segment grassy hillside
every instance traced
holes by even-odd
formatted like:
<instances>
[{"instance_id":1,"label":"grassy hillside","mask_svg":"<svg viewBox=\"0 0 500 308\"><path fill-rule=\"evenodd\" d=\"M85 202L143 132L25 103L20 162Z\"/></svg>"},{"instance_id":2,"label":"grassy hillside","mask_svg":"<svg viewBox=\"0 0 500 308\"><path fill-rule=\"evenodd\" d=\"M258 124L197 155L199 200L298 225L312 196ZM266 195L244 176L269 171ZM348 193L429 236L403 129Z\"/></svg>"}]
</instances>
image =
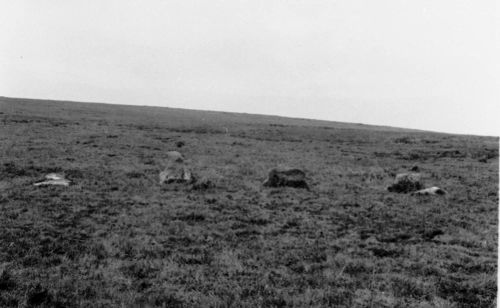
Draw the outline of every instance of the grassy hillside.
<instances>
[{"instance_id":1,"label":"grassy hillside","mask_svg":"<svg viewBox=\"0 0 500 308\"><path fill-rule=\"evenodd\" d=\"M498 138L442 134L364 125L263 116L161 108L0 98L0 307L339 307L494 307L496 294L498 207ZM180 184L160 185L158 175L165 166L165 152L176 149L186 157L198 178L210 179L216 186L206 189ZM408 171L415 166L419 168L427 185L441 187L449 193L443 197L421 197L387 192L387 188L397 173ZM262 183L270 169L277 166L297 167L305 171L311 190L287 188L263 188ZM31 185L49 172L60 172L74 183L68 187L36 187Z\"/></svg>"}]
</instances>

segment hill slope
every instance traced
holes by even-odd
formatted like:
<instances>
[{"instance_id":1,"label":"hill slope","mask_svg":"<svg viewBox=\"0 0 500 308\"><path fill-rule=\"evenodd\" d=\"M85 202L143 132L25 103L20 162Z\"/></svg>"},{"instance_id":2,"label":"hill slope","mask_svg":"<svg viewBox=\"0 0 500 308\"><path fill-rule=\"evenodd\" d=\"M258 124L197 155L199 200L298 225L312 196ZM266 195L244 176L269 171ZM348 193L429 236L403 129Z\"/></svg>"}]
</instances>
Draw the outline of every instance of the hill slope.
<instances>
[{"instance_id":1,"label":"hill slope","mask_svg":"<svg viewBox=\"0 0 500 308\"><path fill-rule=\"evenodd\" d=\"M233 126L241 129L243 125L267 125L271 124L301 126L354 129L364 129L381 131L410 132L419 130L391 127L337 122L263 115L225 112L207 111L160 107L123 105L96 103L88 103L65 101L41 100L0 97L0 102L4 107L15 106L15 112L54 118L74 119L80 117L87 120L105 119L112 122L123 121L142 124L146 119L151 125L153 123L167 127L194 126L210 125L220 129L223 125L229 127Z\"/></svg>"},{"instance_id":2,"label":"hill slope","mask_svg":"<svg viewBox=\"0 0 500 308\"><path fill-rule=\"evenodd\" d=\"M492 307L496 294L498 203L498 138L452 135L342 123L239 114L193 111L177 109L0 98L0 306L119 307L303 307L307 306L376 307ZM183 153L197 177L210 180L216 187L198 188L189 185L159 185L158 174L165 166L165 152L175 149ZM427 184L442 187L449 193L443 197L419 197L388 192L386 188L397 173L405 172L417 165ZM270 169L277 166L288 166L304 169L311 190L284 188L263 188L262 183ZM50 172L64 173L74 184L68 187L36 187L31 184Z\"/></svg>"}]
</instances>

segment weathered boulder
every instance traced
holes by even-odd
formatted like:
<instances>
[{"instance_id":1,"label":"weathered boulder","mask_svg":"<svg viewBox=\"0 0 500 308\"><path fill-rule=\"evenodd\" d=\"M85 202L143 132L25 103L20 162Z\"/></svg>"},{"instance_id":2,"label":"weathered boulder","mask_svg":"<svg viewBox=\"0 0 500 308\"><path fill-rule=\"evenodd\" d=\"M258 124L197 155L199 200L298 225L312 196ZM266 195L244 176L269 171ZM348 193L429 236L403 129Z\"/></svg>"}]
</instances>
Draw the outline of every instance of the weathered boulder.
<instances>
[{"instance_id":1,"label":"weathered boulder","mask_svg":"<svg viewBox=\"0 0 500 308\"><path fill-rule=\"evenodd\" d=\"M401 193L407 193L423 189L423 184L421 180L421 175L418 173L403 173L401 174L397 174L393 184L388 187L388 191L392 192Z\"/></svg>"},{"instance_id":2,"label":"weathered boulder","mask_svg":"<svg viewBox=\"0 0 500 308\"><path fill-rule=\"evenodd\" d=\"M180 163L184 161L184 158L182 154L176 151L169 151L166 153L168 161L172 162L178 162Z\"/></svg>"},{"instance_id":3,"label":"weathered boulder","mask_svg":"<svg viewBox=\"0 0 500 308\"><path fill-rule=\"evenodd\" d=\"M160 180L160 184L166 183L168 184L173 183L177 183L190 184L195 182L195 179L190 169L186 163L182 154L176 151L168 151L167 154L167 167L159 174Z\"/></svg>"},{"instance_id":4,"label":"weathered boulder","mask_svg":"<svg viewBox=\"0 0 500 308\"><path fill-rule=\"evenodd\" d=\"M297 188L302 188L309 189L309 187L305 180L305 174L302 170L298 169L273 169L268 173L268 178L264 181L263 185L267 187L283 187L285 186Z\"/></svg>"},{"instance_id":5,"label":"weathered boulder","mask_svg":"<svg viewBox=\"0 0 500 308\"><path fill-rule=\"evenodd\" d=\"M412 195L445 195L446 193L444 190L438 187L429 187L431 188L427 188L413 192Z\"/></svg>"},{"instance_id":6,"label":"weathered boulder","mask_svg":"<svg viewBox=\"0 0 500 308\"><path fill-rule=\"evenodd\" d=\"M167 183L167 184L174 183L182 183L189 184L194 182L194 178L189 168L181 164L171 164L163 171L159 173L160 180L160 184Z\"/></svg>"},{"instance_id":7,"label":"weathered boulder","mask_svg":"<svg viewBox=\"0 0 500 308\"><path fill-rule=\"evenodd\" d=\"M42 181L32 184L35 186L58 185L63 186L69 186L70 182L70 181L66 179L63 175L55 173L50 173L45 176L46 181Z\"/></svg>"}]
</instances>

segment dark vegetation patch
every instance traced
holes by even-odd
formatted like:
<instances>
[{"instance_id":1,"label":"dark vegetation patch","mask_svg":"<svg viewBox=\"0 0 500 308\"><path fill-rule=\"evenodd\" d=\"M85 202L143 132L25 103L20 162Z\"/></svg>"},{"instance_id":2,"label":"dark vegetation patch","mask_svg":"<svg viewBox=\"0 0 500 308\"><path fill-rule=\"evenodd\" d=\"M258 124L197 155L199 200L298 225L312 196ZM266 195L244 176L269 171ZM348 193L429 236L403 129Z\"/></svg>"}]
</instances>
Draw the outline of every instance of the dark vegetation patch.
<instances>
[{"instance_id":1,"label":"dark vegetation patch","mask_svg":"<svg viewBox=\"0 0 500 308\"><path fill-rule=\"evenodd\" d=\"M198 222L204 221L206 217L203 215L202 214L190 213L191 214L180 216L177 219L185 221L189 221Z\"/></svg>"},{"instance_id":2,"label":"dark vegetation patch","mask_svg":"<svg viewBox=\"0 0 500 308\"><path fill-rule=\"evenodd\" d=\"M62 168L58 166L49 167L41 166L36 166L31 164L25 165L16 163L17 162L12 162L7 162L3 163L1 170L1 175L12 178L15 177L27 176L28 177L43 177L45 174L61 172Z\"/></svg>"},{"instance_id":3,"label":"dark vegetation patch","mask_svg":"<svg viewBox=\"0 0 500 308\"><path fill-rule=\"evenodd\" d=\"M382 247L373 247L368 249L373 253L373 255L380 258L384 258L389 257L393 258L397 257L401 255L401 251L398 249Z\"/></svg>"},{"instance_id":4,"label":"dark vegetation patch","mask_svg":"<svg viewBox=\"0 0 500 308\"><path fill-rule=\"evenodd\" d=\"M13 289L16 287L16 283L14 279L9 271L5 269L4 269L0 271L0 291L8 291Z\"/></svg>"},{"instance_id":5,"label":"dark vegetation patch","mask_svg":"<svg viewBox=\"0 0 500 308\"><path fill-rule=\"evenodd\" d=\"M465 307L484 307L491 306L492 300L496 297L497 289L497 284L496 279L488 278L485 280L476 281L472 280L465 280L455 276L452 276L441 279L438 283L438 294L442 297L448 299L452 302L459 303L460 306Z\"/></svg>"},{"instance_id":6,"label":"dark vegetation patch","mask_svg":"<svg viewBox=\"0 0 500 308\"><path fill-rule=\"evenodd\" d=\"M423 231L422 230L422 235L423 239L428 241L434 239L434 237L445 234L444 233L444 231L440 229L431 229L433 230Z\"/></svg>"},{"instance_id":7,"label":"dark vegetation patch","mask_svg":"<svg viewBox=\"0 0 500 308\"><path fill-rule=\"evenodd\" d=\"M130 172L127 172L126 175L128 178L139 178L144 177L144 174L140 172L134 171Z\"/></svg>"},{"instance_id":8,"label":"dark vegetation patch","mask_svg":"<svg viewBox=\"0 0 500 308\"><path fill-rule=\"evenodd\" d=\"M399 137L394 139L395 144L396 143L407 144L412 144L417 143L417 139L416 141L415 138L410 137L406 136L402 137Z\"/></svg>"},{"instance_id":9,"label":"dark vegetation patch","mask_svg":"<svg viewBox=\"0 0 500 308\"><path fill-rule=\"evenodd\" d=\"M35 306L39 306L43 304L48 305L50 304L51 300L51 296L48 290L40 285L41 284L35 284L37 285L30 286L28 290L27 289L26 300L27 305L31 307Z\"/></svg>"},{"instance_id":10,"label":"dark vegetation patch","mask_svg":"<svg viewBox=\"0 0 500 308\"><path fill-rule=\"evenodd\" d=\"M206 190L211 189L216 187L215 183L211 180L206 178L203 178L198 180L192 185L192 189L195 190Z\"/></svg>"},{"instance_id":11,"label":"dark vegetation patch","mask_svg":"<svg viewBox=\"0 0 500 308\"><path fill-rule=\"evenodd\" d=\"M184 133L203 134L224 134L225 130L221 128L217 128L208 126L197 126L193 127L189 127L169 128L169 131L180 133Z\"/></svg>"},{"instance_id":12,"label":"dark vegetation patch","mask_svg":"<svg viewBox=\"0 0 500 308\"><path fill-rule=\"evenodd\" d=\"M325 122L184 111L168 109L44 102L31 103L18 100L4 104L0 137L0 307L415 307L492 307L496 296L498 218L498 138L447 135L433 133L390 130L338 123L327 127ZM159 185L158 172L164 168L165 152L174 149L183 152L195 172L209 172L198 180L198 185ZM386 191L396 174L411 171L422 173L426 184L446 188L446 198L421 198ZM305 170L310 191L288 187L264 188L262 184L270 170L281 166ZM61 173L74 183L68 187L36 187L31 184L53 172Z\"/></svg>"}]
</instances>

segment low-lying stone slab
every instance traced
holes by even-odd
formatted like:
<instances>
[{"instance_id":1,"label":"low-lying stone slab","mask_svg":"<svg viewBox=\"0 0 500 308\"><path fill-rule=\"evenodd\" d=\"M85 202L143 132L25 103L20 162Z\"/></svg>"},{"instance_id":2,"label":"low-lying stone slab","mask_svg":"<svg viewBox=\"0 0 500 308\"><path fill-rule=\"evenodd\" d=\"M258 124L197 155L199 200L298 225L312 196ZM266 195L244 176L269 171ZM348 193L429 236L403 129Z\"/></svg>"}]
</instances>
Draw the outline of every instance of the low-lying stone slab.
<instances>
[{"instance_id":1,"label":"low-lying stone slab","mask_svg":"<svg viewBox=\"0 0 500 308\"><path fill-rule=\"evenodd\" d=\"M46 186L51 185L68 186L70 185L70 181L66 179L63 175L55 173L50 173L45 176L46 181L42 181L32 184L35 186Z\"/></svg>"},{"instance_id":2,"label":"low-lying stone slab","mask_svg":"<svg viewBox=\"0 0 500 308\"><path fill-rule=\"evenodd\" d=\"M417 195L421 196L428 195L445 195L446 193L447 192L438 187L429 187L431 188L427 188L413 192L412 195Z\"/></svg>"}]
</instances>

